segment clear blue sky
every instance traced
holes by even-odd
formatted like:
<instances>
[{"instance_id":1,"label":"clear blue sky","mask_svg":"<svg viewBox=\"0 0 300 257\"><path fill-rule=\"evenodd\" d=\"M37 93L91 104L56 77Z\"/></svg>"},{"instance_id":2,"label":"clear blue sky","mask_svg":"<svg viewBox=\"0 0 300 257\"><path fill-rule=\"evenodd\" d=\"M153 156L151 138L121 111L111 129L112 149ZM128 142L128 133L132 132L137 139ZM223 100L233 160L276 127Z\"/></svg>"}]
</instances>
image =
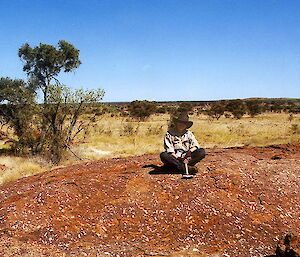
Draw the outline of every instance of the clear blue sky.
<instances>
[{"instance_id":1,"label":"clear blue sky","mask_svg":"<svg viewBox=\"0 0 300 257\"><path fill-rule=\"evenodd\" d=\"M75 88L82 87L91 89L100 87L106 91L104 101L161 100L201 100L258 97L300 97L300 0L278 0L197 0L104 0L0 0L0 31L1 35L0 46L0 76L8 76L14 78L25 78L22 68L22 64L17 55L18 48L27 41L33 47L41 42L56 45L60 39L67 40L80 50L81 65L75 73L63 75L60 79L64 83Z\"/></svg>"}]
</instances>

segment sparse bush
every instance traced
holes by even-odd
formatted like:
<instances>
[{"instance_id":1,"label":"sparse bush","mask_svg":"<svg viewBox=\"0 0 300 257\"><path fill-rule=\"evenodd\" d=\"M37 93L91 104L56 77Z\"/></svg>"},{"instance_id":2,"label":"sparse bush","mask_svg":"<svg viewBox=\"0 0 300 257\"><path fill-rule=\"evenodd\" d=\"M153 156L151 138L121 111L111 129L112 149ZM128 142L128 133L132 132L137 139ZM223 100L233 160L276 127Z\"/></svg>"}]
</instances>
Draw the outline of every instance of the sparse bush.
<instances>
[{"instance_id":1,"label":"sparse bush","mask_svg":"<svg viewBox=\"0 0 300 257\"><path fill-rule=\"evenodd\" d=\"M161 114L167 113L168 111L168 107L166 106L159 106L161 107L157 107L156 112L156 113Z\"/></svg>"},{"instance_id":2,"label":"sparse bush","mask_svg":"<svg viewBox=\"0 0 300 257\"><path fill-rule=\"evenodd\" d=\"M272 105L271 104L270 110L271 112L280 113L284 110L284 107L280 105L280 103Z\"/></svg>"},{"instance_id":3,"label":"sparse bush","mask_svg":"<svg viewBox=\"0 0 300 257\"><path fill-rule=\"evenodd\" d=\"M258 102L259 101L248 101L246 102L247 110L248 114L252 117L254 117L262 112L262 109Z\"/></svg>"},{"instance_id":4,"label":"sparse bush","mask_svg":"<svg viewBox=\"0 0 300 257\"><path fill-rule=\"evenodd\" d=\"M129 104L128 110L131 117L140 120L144 120L150 117L150 115L155 113L156 111L156 103L145 100L143 101L134 101Z\"/></svg>"},{"instance_id":5,"label":"sparse bush","mask_svg":"<svg viewBox=\"0 0 300 257\"><path fill-rule=\"evenodd\" d=\"M300 129L298 125L299 124L291 124L290 129L291 134L297 135L295 134L300 134Z\"/></svg>"},{"instance_id":6,"label":"sparse bush","mask_svg":"<svg viewBox=\"0 0 300 257\"><path fill-rule=\"evenodd\" d=\"M230 118L233 116L229 113L227 112L224 113L225 118L229 119Z\"/></svg>"},{"instance_id":7,"label":"sparse bush","mask_svg":"<svg viewBox=\"0 0 300 257\"><path fill-rule=\"evenodd\" d=\"M158 135L162 133L163 131L163 125L159 126L150 126L147 128L146 135L150 136L151 135Z\"/></svg>"},{"instance_id":8,"label":"sparse bush","mask_svg":"<svg viewBox=\"0 0 300 257\"><path fill-rule=\"evenodd\" d=\"M236 99L238 100L234 100L228 101L228 102L226 106L226 111L227 111L231 112L233 116L237 119L241 119L246 113L247 109L246 105L242 100Z\"/></svg>"},{"instance_id":9,"label":"sparse bush","mask_svg":"<svg viewBox=\"0 0 300 257\"><path fill-rule=\"evenodd\" d=\"M84 112L85 108L89 108L90 103L96 102L102 99L104 92L103 90L83 91L85 90L80 89L73 92L68 88L64 86L56 86L50 87L48 99L51 104L46 105L44 111L44 116L48 122L46 123L47 127L47 132L45 136L44 144L49 146L43 149L49 149L45 152L50 152L50 158L54 163L58 163L61 159L65 150L69 149L70 145L79 133L83 131L88 131L89 126L96 121L95 116L91 116L85 121L79 119Z\"/></svg>"},{"instance_id":10,"label":"sparse bush","mask_svg":"<svg viewBox=\"0 0 300 257\"><path fill-rule=\"evenodd\" d=\"M207 111L203 108L205 107L199 107L197 108L196 109L196 114L199 115L203 114L207 114Z\"/></svg>"},{"instance_id":11,"label":"sparse bush","mask_svg":"<svg viewBox=\"0 0 300 257\"><path fill-rule=\"evenodd\" d=\"M101 135L105 135L109 136L113 134L113 131L109 128L105 128L105 126L101 124L100 124L96 126L95 126L94 130L97 134Z\"/></svg>"},{"instance_id":12,"label":"sparse bush","mask_svg":"<svg viewBox=\"0 0 300 257\"><path fill-rule=\"evenodd\" d=\"M289 108L288 112L296 114L299 114L300 112L300 106L298 105L297 107L296 105L294 106L290 108Z\"/></svg>"},{"instance_id":13,"label":"sparse bush","mask_svg":"<svg viewBox=\"0 0 300 257\"><path fill-rule=\"evenodd\" d=\"M246 132L245 127L243 124L239 124L238 126L227 126L228 130L229 130L230 134L236 134L234 135L244 136Z\"/></svg>"},{"instance_id":14,"label":"sparse bush","mask_svg":"<svg viewBox=\"0 0 300 257\"><path fill-rule=\"evenodd\" d=\"M220 103L215 103L217 104L212 104L210 108L210 109L207 110L207 113L211 118L219 120L218 119L224 114L225 110L225 106L224 105Z\"/></svg>"},{"instance_id":15,"label":"sparse bush","mask_svg":"<svg viewBox=\"0 0 300 257\"><path fill-rule=\"evenodd\" d=\"M193 105L191 103L187 102L184 102L180 103L180 104L177 110L179 112L181 112L192 113L193 111Z\"/></svg>"},{"instance_id":16,"label":"sparse bush","mask_svg":"<svg viewBox=\"0 0 300 257\"><path fill-rule=\"evenodd\" d=\"M137 134L139 130L139 122L137 126L135 126L130 122L126 122L122 128L122 130L120 135L123 136L132 136Z\"/></svg>"},{"instance_id":17,"label":"sparse bush","mask_svg":"<svg viewBox=\"0 0 300 257\"><path fill-rule=\"evenodd\" d=\"M176 112L177 108L174 106L166 106L166 109L168 114L172 114L172 113Z\"/></svg>"}]
</instances>

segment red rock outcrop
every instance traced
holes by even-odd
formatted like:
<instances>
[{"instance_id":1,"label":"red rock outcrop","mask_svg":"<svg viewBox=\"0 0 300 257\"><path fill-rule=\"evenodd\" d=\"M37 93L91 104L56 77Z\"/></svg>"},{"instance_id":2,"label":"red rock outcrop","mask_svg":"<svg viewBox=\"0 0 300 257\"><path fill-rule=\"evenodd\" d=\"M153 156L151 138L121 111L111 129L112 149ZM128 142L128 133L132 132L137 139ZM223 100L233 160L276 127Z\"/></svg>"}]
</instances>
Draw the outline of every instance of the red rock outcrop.
<instances>
[{"instance_id":1,"label":"red rock outcrop","mask_svg":"<svg viewBox=\"0 0 300 257\"><path fill-rule=\"evenodd\" d=\"M219 149L210 150L205 160L198 164L199 173L191 180L182 180L180 174L166 174L152 168L143 168L144 165L160 164L158 156L148 155L123 159L112 159L76 165L50 171L0 186L0 256L215 256L242 256L265 256L274 254L279 240L289 231L294 231L295 236L300 233L300 145L293 146L276 146L264 148L251 148Z\"/></svg>"}]
</instances>

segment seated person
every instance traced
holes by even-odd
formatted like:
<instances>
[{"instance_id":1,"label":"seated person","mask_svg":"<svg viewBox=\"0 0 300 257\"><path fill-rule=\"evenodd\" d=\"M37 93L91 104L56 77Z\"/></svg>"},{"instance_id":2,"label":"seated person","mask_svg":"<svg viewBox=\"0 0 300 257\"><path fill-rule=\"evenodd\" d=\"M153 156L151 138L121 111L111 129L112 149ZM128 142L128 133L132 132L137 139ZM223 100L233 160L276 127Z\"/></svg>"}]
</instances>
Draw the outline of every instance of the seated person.
<instances>
[{"instance_id":1,"label":"seated person","mask_svg":"<svg viewBox=\"0 0 300 257\"><path fill-rule=\"evenodd\" d=\"M165 166L170 167L176 168L180 172L185 173L184 161L188 161L188 168L190 173L192 174L197 172L195 165L197 163L205 157L205 153L204 149L200 147L195 137L192 132L188 130L193 124L193 122L189 120L188 113L181 113L176 117L171 120L171 125L165 136L164 140L164 144L165 152L160 153L160 157Z\"/></svg>"}]
</instances>

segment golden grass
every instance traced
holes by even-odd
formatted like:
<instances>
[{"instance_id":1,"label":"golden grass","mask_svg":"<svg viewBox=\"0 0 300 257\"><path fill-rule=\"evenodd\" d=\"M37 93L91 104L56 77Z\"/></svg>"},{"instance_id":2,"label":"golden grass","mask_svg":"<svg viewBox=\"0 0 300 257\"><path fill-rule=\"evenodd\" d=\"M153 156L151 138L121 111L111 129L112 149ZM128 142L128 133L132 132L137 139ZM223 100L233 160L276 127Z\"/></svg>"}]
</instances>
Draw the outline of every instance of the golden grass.
<instances>
[{"instance_id":1,"label":"golden grass","mask_svg":"<svg viewBox=\"0 0 300 257\"><path fill-rule=\"evenodd\" d=\"M279 144L296 143L300 141L300 133L292 131L293 123L300 128L300 115L296 116L292 121L288 121L289 114L264 114L254 118L246 117L240 120L220 118L222 119L216 121L195 120L194 132L196 137L197 137L204 147L222 147L245 146L264 146L274 144Z\"/></svg>"},{"instance_id":2,"label":"golden grass","mask_svg":"<svg viewBox=\"0 0 300 257\"><path fill-rule=\"evenodd\" d=\"M272 114L263 114L253 118L249 117L245 117L239 120L228 118L221 118L218 120L210 120L205 116L192 116L191 119L195 122L191 129L202 147L207 148L219 147L222 148L240 146L264 146L274 144L283 144L300 142L300 115L295 115L292 121L288 120L289 114ZM109 152L104 156L120 156L139 155L147 153L158 153L163 150L163 138L168 126L169 115L155 115L145 122L139 122L129 119L105 115L99 119L86 137L83 143L80 144L80 153L85 157L85 150L90 153L91 147L100 151L105 151Z\"/></svg>"},{"instance_id":3,"label":"golden grass","mask_svg":"<svg viewBox=\"0 0 300 257\"><path fill-rule=\"evenodd\" d=\"M19 178L24 177L30 176L36 174L49 168L48 166L42 163L40 163L40 161L41 160L22 157L5 156L1 156L0 159L0 185L7 182L19 179Z\"/></svg>"}]
</instances>

